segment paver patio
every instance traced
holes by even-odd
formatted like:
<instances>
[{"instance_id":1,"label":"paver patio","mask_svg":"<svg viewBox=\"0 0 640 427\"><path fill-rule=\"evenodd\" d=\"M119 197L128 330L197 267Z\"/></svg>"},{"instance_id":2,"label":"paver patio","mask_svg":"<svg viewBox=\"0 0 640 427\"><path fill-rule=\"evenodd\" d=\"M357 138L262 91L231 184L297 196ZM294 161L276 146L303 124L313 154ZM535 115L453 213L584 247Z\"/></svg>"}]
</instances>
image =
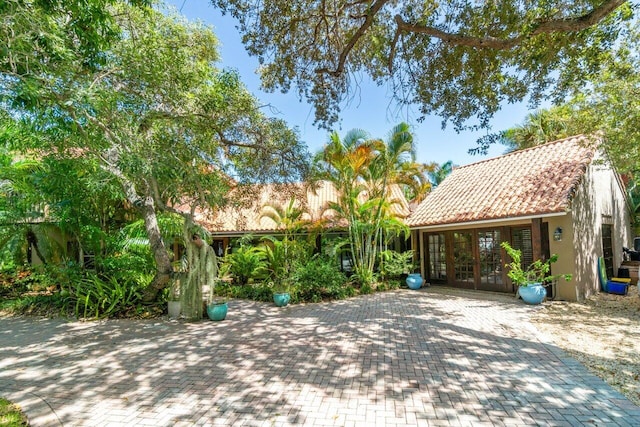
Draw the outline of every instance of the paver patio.
<instances>
[{"instance_id":1,"label":"paver patio","mask_svg":"<svg viewBox=\"0 0 640 427\"><path fill-rule=\"evenodd\" d=\"M72 322L18 318L0 318L0 394L21 405L34 426L132 426L217 425L398 426L409 425L442 426L513 425L640 425L640 409L539 335L527 319L538 307L527 306L507 295L431 288L418 291L401 290L356 298L345 301L277 308L270 304L233 300L226 321L189 323L164 320L116 320L101 322Z\"/></svg>"}]
</instances>

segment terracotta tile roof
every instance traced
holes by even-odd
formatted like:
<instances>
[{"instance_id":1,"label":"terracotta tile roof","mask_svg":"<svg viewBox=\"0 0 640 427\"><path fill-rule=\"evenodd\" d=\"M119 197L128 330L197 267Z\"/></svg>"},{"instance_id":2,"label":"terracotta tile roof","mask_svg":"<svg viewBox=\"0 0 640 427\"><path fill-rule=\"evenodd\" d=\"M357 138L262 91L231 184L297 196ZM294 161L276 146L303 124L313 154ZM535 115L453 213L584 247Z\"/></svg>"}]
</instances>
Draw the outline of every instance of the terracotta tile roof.
<instances>
[{"instance_id":1,"label":"terracotta tile roof","mask_svg":"<svg viewBox=\"0 0 640 427\"><path fill-rule=\"evenodd\" d=\"M560 140L457 168L415 209L406 222L411 227L448 224L539 215L563 212L570 208L571 199L577 186L594 156L594 148L586 148L590 141L583 135Z\"/></svg>"},{"instance_id":2,"label":"terracotta tile roof","mask_svg":"<svg viewBox=\"0 0 640 427\"><path fill-rule=\"evenodd\" d=\"M292 196L296 197L295 206L304 208L305 212L302 219L314 222L324 219L326 227L345 226L332 220L334 216L333 212L327 209L329 203L338 201L338 194L335 188L330 182L320 181L314 189L304 184L253 185L245 199L249 198L251 202L236 206L231 206L223 210L215 212L203 211L197 212L194 219L214 233L230 233L269 232L276 231L276 224L272 219L262 216L263 208L266 204L279 205L285 208L288 204ZM409 207L400 187L394 185L391 189L391 198L394 202L392 209L396 215L403 218L408 216L410 212Z\"/></svg>"}]
</instances>

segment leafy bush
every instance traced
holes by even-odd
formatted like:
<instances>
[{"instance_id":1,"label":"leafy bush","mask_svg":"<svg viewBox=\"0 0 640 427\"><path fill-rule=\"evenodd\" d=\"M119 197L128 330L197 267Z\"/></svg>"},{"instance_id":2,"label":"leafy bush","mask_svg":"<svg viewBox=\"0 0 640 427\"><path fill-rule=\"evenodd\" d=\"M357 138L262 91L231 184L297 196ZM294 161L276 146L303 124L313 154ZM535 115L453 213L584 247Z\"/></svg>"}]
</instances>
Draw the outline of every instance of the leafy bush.
<instances>
[{"instance_id":1,"label":"leafy bush","mask_svg":"<svg viewBox=\"0 0 640 427\"><path fill-rule=\"evenodd\" d=\"M113 277L104 280L96 275L89 275L75 285L70 292L71 301L73 305L73 312L76 317L81 318L92 318L113 317L117 315L122 314L135 308L140 301L142 291L144 287L134 279L121 281Z\"/></svg>"},{"instance_id":2,"label":"leafy bush","mask_svg":"<svg viewBox=\"0 0 640 427\"><path fill-rule=\"evenodd\" d=\"M273 290L269 284L262 282L258 282L252 284L240 286L227 283L221 283L217 284L214 290L214 295L225 298L234 298L247 299L257 301L270 302L272 299Z\"/></svg>"},{"instance_id":3,"label":"leafy bush","mask_svg":"<svg viewBox=\"0 0 640 427\"><path fill-rule=\"evenodd\" d=\"M107 277L112 277L125 278L134 272L146 274L152 274L155 270L155 266L153 260L145 253L139 253L132 251L123 251L110 254L103 257L96 258L96 269L103 275Z\"/></svg>"},{"instance_id":4,"label":"leafy bush","mask_svg":"<svg viewBox=\"0 0 640 427\"><path fill-rule=\"evenodd\" d=\"M340 271L335 262L324 257L314 257L306 263L299 266L291 277L297 298L303 302L318 302L327 299L343 299L355 295L355 290L348 281L347 277Z\"/></svg>"},{"instance_id":5,"label":"leafy bush","mask_svg":"<svg viewBox=\"0 0 640 427\"><path fill-rule=\"evenodd\" d=\"M258 248L242 245L234 252L226 256L224 262L228 264L228 269L231 276L236 284L244 285L248 283L249 279L256 278L263 274L266 265L263 252L258 249Z\"/></svg>"},{"instance_id":6,"label":"leafy bush","mask_svg":"<svg viewBox=\"0 0 640 427\"><path fill-rule=\"evenodd\" d=\"M405 283L404 280L394 279L390 279L383 281L376 284L375 292L380 292L398 289L402 287Z\"/></svg>"},{"instance_id":7,"label":"leafy bush","mask_svg":"<svg viewBox=\"0 0 640 427\"><path fill-rule=\"evenodd\" d=\"M258 247L264 256L265 264L266 279L271 281L278 282L288 279L293 269L298 265L307 261L313 252L308 243L295 240L279 240L271 236L263 237L264 245Z\"/></svg>"},{"instance_id":8,"label":"leafy bush","mask_svg":"<svg viewBox=\"0 0 640 427\"><path fill-rule=\"evenodd\" d=\"M414 268L414 260L413 262L414 253L412 250L403 252L398 252L391 250L385 250L380 253L380 271L383 278L398 278L405 274L411 273Z\"/></svg>"},{"instance_id":9,"label":"leafy bush","mask_svg":"<svg viewBox=\"0 0 640 427\"><path fill-rule=\"evenodd\" d=\"M30 294L8 302L2 308L16 314L27 315L54 316L69 314L69 309L71 300L68 293L60 293L50 294Z\"/></svg>"},{"instance_id":10,"label":"leafy bush","mask_svg":"<svg viewBox=\"0 0 640 427\"><path fill-rule=\"evenodd\" d=\"M265 270L268 280L281 280L289 274L289 269L292 262L293 258L289 252L288 242L280 241L268 235L265 239L265 244L259 248L265 260Z\"/></svg>"}]
</instances>

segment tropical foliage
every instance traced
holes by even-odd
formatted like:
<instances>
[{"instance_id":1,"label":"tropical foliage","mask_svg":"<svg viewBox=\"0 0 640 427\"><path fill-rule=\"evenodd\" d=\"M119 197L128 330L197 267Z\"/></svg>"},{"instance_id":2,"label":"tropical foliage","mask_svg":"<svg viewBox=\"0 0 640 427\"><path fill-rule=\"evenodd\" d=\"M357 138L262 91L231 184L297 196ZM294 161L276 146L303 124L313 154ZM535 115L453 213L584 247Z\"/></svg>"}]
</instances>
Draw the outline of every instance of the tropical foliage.
<instances>
[{"instance_id":1,"label":"tropical foliage","mask_svg":"<svg viewBox=\"0 0 640 427\"><path fill-rule=\"evenodd\" d=\"M3 84L0 93L5 118L18 117L34 138L28 141L16 138L12 153L35 153L43 164L67 164L91 177L120 203L109 203L110 207L127 206L133 214L144 221L146 236L156 270L154 279L144 292L145 300L154 301L168 284L172 271L171 258L158 222L159 213L170 210L189 218L198 208L224 205L230 186L257 181L299 178L306 167L305 155L296 133L283 122L263 115L255 98L243 86L235 72L217 69L217 40L210 29L200 24L191 24L172 14L166 15L148 7L131 7L119 2L60 3L11 1L0 9L4 21L16 19L12 34L7 36L0 63ZM66 210L57 223L63 227L82 217ZM41 16L41 39L29 21L19 20L24 16ZM83 191L58 196L73 206ZM82 24L90 16L97 20L90 25L96 32L85 30ZM65 16L77 16L80 21L64 20ZM58 180L55 188L64 188Z\"/></svg>"},{"instance_id":2,"label":"tropical foliage","mask_svg":"<svg viewBox=\"0 0 640 427\"><path fill-rule=\"evenodd\" d=\"M414 256L414 251L411 250L402 252L397 252L389 249L380 252L380 272L383 278L388 279L397 279L405 275L413 272L415 267Z\"/></svg>"},{"instance_id":3,"label":"tropical foliage","mask_svg":"<svg viewBox=\"0 0 640 427\"><path fill-rule=\"evenodd\" d=\"M225 257L225 262L229 265L224 269L229 272L233 280L239 285L245 285L252 279L264 276L266 265L264 254L259 248L249 245L243 244Z\"/></svg>"},{"instance_id":4,"label":"tropical foliage","mask_svg":"<svg viewBox=\"0 0 640 427\"><path fill-rule=\"evenodd\" d=\"M436 163L431 163L426 166L426 172L430 182L431 187L434 188L438 186L453 170L454 166L453 161L447 161L440 165Z\"/></svg>"},{"instance_id":5,"label":"tropical foliage","mask_svg":"<svg viewBox=\"0 0 640 427\"><path fill-rule=\"evenodd\" d=\"M330 209L346 222L349 239L347 249L352 258L355 274L362 285L369 285L375 280L374 274L380 247L390 235L408 234L408 230L394 214L394 205L400 202L392 196L393 186L408 186L418 195L425 187L422 165L416 164L412 135L407 124L402 123L392 130L386 142L372 139L362 130L351 130L342 140L335 131L330 136L329 142L316 157L316 177L331 182L339 192L339 201L330 204Z\"/></svg>"},{"instance_id":6,"label":"tropical foliage","mask_svg":"<svg viewBox=\"0 0 640 427\"><path fill-rule=\"evenodd\" d=\"M0 425L8 427L28 427L29 424L27 418L21 410L20 407L1 397L0 398Z\"/></svg>"},{"instance_id":7,"label":"tropical foliage","mask_svg":"<svg viewBox=\"0 0 640 427\"><path fill-rule=\"evenodd\" d=\"M524 266L522 260L522 252L518 249L513 249L507 241L501 243L501 246L506 252L512 261L505 265L509 269L507 275L512 281L514 285L526 287L531 284L541 284L562 278L569 282L572 278L572 274L551 275L551 264L555 263L558 259L558 255L554 254L547 260L536 260L528 266Z\"/></svg>"}]
</instances>

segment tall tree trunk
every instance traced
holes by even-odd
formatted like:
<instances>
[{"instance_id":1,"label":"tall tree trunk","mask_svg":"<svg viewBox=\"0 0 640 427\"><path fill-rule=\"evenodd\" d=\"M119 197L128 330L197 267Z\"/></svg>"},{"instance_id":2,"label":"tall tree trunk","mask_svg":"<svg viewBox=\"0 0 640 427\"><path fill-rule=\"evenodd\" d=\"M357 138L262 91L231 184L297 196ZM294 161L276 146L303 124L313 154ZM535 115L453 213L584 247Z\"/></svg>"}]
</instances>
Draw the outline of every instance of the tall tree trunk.
<instances>
[{"instance_id":1,"label":"tall tree trunk","mask_svg":"<svg viewBox=\"0 0 640 427\"><path fill-rule=\"evenodd\" d=\"M134 184L119 168L117 164L120 157L118 151L115 147L107 151L105 158L110 160L101 165L104 169L118 177L125 193L127 200L140 211L143 217L146 233L149 241L150 249L156 263L156 273L152 281L145 290L143 296L143 301L148 302L155 301L160 291L169 286L172 277L173 271L172 265L158 225L156 208L155 202L152 196L148 194L143 197L139 196L138 192Z\"/></svg>"},{"instance_id":2,"label":"tall tree trunk","mask_svg":"<svg viewBox=\"0 0 640 427\"><path fill-rule=\"evenodd\" d=\"M156 273L152 281L145 290L143 297L143 301L150 302L155 301L160 291L169 286L173 270L170 258L162 237L158 224L155 204L152 197L146 197L139 208L142 214L144 220L146 232L149 240L150 248L156 263Z\"/></svg>"}]
</instances>

